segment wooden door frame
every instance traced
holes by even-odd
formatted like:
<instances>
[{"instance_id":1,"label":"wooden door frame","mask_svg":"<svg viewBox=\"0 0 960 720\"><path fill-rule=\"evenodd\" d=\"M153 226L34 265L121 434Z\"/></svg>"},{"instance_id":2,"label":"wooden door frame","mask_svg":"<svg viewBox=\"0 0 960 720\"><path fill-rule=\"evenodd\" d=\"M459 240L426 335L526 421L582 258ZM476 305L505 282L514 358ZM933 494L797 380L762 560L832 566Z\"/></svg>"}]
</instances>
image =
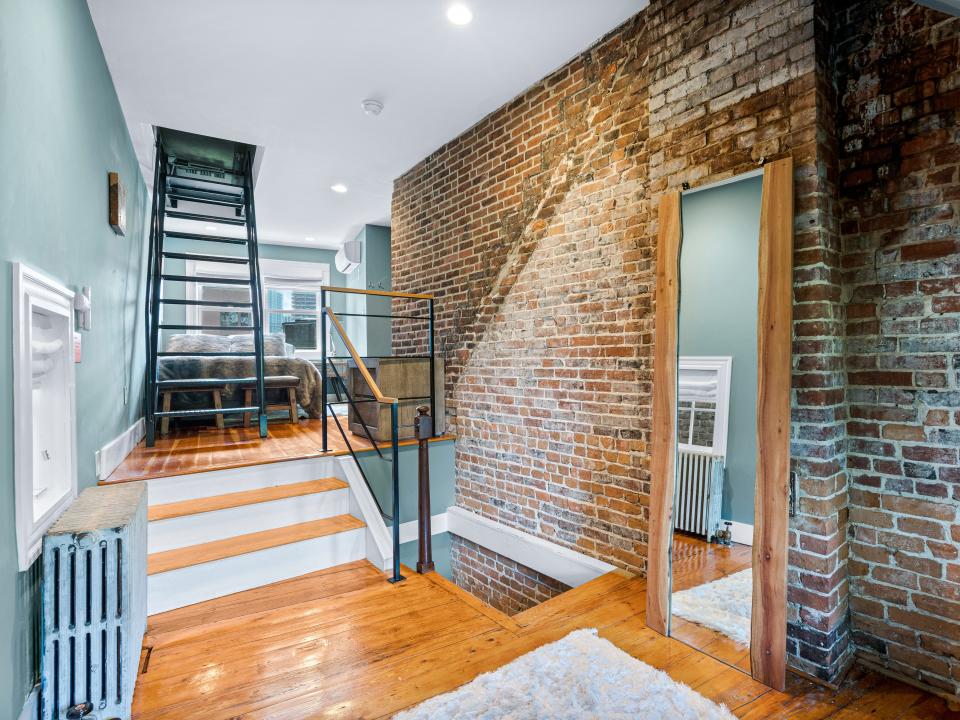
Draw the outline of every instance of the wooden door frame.
<instances>
[{"instance_id":1,"label":"wooden door frame","mask_svg":"<svg viewBox=\"0 0 960 720\"><path fill-rule=\"evenodd\" d=\"M788 157L767 163L763 170L759 247L758 326L757 476L753 549L753 603L751 637L751 673L754 678L781 691L785 687L786 659L786 605L790 438L790 403L792 336L793 161ZM675 481L679 287L679 268L681 241L680 192L674 191L660 197L656 282L655 343L651 452L651 487L648 554L646 625L669 636L671 569Z\"/></svg>"}]
</instances>

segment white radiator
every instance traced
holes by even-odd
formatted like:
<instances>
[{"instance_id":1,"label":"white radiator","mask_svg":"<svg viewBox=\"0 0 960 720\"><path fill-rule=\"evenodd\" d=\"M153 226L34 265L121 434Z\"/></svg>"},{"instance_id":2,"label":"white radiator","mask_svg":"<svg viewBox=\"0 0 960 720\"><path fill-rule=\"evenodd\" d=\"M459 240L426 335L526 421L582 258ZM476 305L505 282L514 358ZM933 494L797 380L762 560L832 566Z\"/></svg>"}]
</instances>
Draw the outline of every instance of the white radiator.
<instances>
[{"instance_id":1,"label":"white radiator","mask_svg":"<svg viewBox=\"0 0 960 720\"><path fill-rule=\"evenodd\" d=\"M127 483L122 485L87 488L46 534L43 543L43 638L41 683L42 693L42 719L61 720L71 707L88 703L91 712L83 717L90 720L129 719L141 647L146 625L146 598L147 496L145 483Z\"/></svg>"},{"instance_id":2,"label":"white radiator","mask_svg":"<svg viewBox=\"0 0 960 720\"><path fill-rule=\"evenodd\" d=\"M677 458L677 464L675 504L675 529L684 531L705 537L708 541L712 540L720 524L721 506L725 457L707 452L680 448Z\"/></svg>"}]
</instances>

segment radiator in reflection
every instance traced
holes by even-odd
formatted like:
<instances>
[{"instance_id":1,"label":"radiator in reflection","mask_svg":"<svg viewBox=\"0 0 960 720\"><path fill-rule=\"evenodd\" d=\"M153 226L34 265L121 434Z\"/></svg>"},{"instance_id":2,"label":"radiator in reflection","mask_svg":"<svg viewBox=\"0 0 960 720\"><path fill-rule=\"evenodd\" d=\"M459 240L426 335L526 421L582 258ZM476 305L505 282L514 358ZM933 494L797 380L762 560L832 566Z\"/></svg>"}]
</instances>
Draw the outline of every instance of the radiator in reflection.
<instances>
[{"instance_id":1,"label":"radiator in reflection","mask_svg":"<svg viewBox=\"0 0 960 720\"><path fill-rule=\"evenodd\" d=\"M701 536L711 541L720 525L724 464L724 456L681 449L678 451L675 508L675 529Z\"/></svg>"}]
</instances>

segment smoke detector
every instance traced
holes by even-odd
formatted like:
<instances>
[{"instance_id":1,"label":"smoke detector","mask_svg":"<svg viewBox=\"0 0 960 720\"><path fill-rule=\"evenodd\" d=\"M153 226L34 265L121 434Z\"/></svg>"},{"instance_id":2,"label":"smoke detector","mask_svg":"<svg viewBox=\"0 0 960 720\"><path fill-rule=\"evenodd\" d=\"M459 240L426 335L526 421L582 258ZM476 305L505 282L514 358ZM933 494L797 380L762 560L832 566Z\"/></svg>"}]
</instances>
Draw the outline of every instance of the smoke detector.
<instances>
[{"instance_id":1,"label":"smoke detector","mask_svg":"<svg viewBox=\"0 0 960 720\"><path fill-rule=\"evenodd\" d=\"M383 103L374 99L366 99L360 104L365 114L369 116L378 116L382 111L384 107Z\"/></svg>"}]
</instances>

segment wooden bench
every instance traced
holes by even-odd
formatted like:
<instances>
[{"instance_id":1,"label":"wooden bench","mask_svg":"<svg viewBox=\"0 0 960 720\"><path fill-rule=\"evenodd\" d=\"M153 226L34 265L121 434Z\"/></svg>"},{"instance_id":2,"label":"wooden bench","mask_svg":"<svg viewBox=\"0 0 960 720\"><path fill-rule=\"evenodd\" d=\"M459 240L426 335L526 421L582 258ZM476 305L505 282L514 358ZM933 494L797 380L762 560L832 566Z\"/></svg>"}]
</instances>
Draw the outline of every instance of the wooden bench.
<instances>
[{"instance_id":1,"label":"wooden bench","mask_svg":"<svg viewBox=\"0 0 960 720\"><path fill-rule=\"evenodd\" d=\"M170 412L172 404L172 396L177 393L211 393L214 409L222 409L222 394L226 388L226 383L205 383L201 385L194 381L187 380L181 385L166 385L161 389L162 411ZM169 417L162 417L161 422L160 435L165 435L169 433ZM224 414L215 414L216 427L222 429L224 425Z\"/></svg>"},{"instance_id":2,"label":"wooden bench","mask_svg":"<svg viewBox=\"0 0 960 720\"><path fill-rule=\"evenodd\" d=\"M266 405L266 411L281 409L289 410L289 422L296 424L299 420L299 416L296 392L300 384L300 378L296 376L266 376L264 380L265 392L269 393L270 390L287 390L287 401L281 404ZM243 402L245 407L250 407L254 404L253 400L257 387L255 383L245 383L239 387L243 392ZM248 428L251 413L243 413L243 426Z\"/></svg>"}]
</instances>

